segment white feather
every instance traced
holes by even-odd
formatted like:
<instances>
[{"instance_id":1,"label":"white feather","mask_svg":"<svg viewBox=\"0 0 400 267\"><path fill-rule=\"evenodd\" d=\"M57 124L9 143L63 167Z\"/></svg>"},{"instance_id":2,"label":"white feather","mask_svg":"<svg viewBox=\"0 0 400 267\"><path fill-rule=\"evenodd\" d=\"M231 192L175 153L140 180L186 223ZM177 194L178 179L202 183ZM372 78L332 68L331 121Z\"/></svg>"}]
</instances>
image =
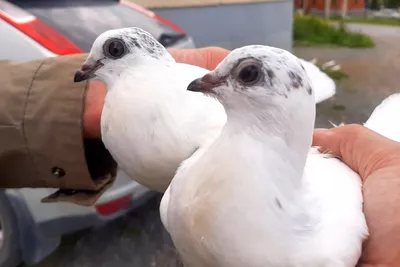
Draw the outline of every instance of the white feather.
<instances>
[{"instance_id":1,"label":"white feather","mask_svg":"<svg viewBox=\"0 0 400 267\"><path fill-rule=\"evenodd\" d=\"M311 62L301 59L300 59L307 73L310 78L312 85L315 90L315 99L316 103L322 102L330 98L336 94L336 85L334 81L325 73L319 69L316 65Z\"/></svg>"},{"instance_id":2,"label":"white feather","mask_svg":"<svg viewBox=\"0 0 400 267\"><path fill-rule=\"evenodd\" d=\"M375 108L370 117L364 125L366 127L386 137L395 141L400 142L400 123L396 123L400 118L400 93L397 93L390 96L383 100L381 104Z\"/></svg>"},{"instance_id":3,"label":"white feather","mask_svg":"<svg viewBox=\"0 0 400 267\"><path fill-rule=\"evenodd\" d=\"M336 65L330 68L330 70L334 71L338 71L341 70L341 66L339 65L340 64Z\"/></svg>"},{"instance_id":4,"label":"white feather","mask_svg":"<svg viewBox=\"0 0 400 267\"><path fill-rule=\"evenodd\" d=\"M325 69L330 68L336 65L336 62L333 60L329 60L331 61L325 62L322 66L322 68Z\"/></svg>"}]
</instances>

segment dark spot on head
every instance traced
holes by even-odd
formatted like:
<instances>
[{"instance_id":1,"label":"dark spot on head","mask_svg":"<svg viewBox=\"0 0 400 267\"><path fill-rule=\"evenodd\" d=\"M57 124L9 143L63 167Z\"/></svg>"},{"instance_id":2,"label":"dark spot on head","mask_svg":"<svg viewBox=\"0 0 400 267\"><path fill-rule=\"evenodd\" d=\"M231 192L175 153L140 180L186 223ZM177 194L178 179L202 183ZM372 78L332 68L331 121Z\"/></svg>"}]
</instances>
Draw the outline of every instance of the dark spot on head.
<instances>
[{"instance_id":1,"label":"dark spot on head","mask_svg":"<svg viewBox=\"0 0 400 267\"><path fill-rule=\"evenodd\" d=\"M291 80L291 86L296 89L297 89L301 86L303 86L303 81L302 77L299 76L298 73L297 73L293 71L289 71L288 73L289 77Z\"/></svg>"},{"instance_id":2,"label":"dark spot on head","mask_svg":"<svg viewBox=\"0 0 400 267\"><path fill-rule=\"evenodd\" d=\"M275 75L274 71L270 70L272 69L267 69L267 71L266 71L269 78L270 79L276 78L275 77Z\"/></svg>"},{"instance_id":3,"label":"dark spot on head","mask_svg":"<svg viewBox=\"0 0 400 267\"><path fill-rule=\"evenodd\" d=\"M138 48L142 48L142 47L138 41L133 38L130 38L132 45Z\"/></svg>"},{"instance_id":4,"label":"dark spot on head","mask_svg":"<svg viewBox=\"0 0 400 267\"><path fill-rule=\"evenodd\" d=\"M273 86L274 82L274 80L276 77L275 73L274 71L270 69L266 69L266 71L265 71L267 75L266 76L266 82L270 85L268 86Z\"/></svg>"},{"instance_id":5,"label":"dark spot on head","mask_svg":"<svg viewBox=\"0 0 400 267\"><path fill-rule=\"evenodd\" d=\"M146 51L151 55L155 53L155 50L152 49L148 47L146 47Z\"/></svg>"},{"instance_id":6,"label":"dark spot on head","mask_svg":"<svg viewBox=\"0 0 400 267\"><path fill-rule=\"evenodd\" d=\"M311 86L308 86L307 91L310 96L312 94L312 90Z\"/></svg>"},{"instance_id":7,"label":"dark spot on head","mask_svg":"<svg viewBox=\"0 0 400 267\"><path fill-rule=\"evenodd\" d=\"M282 206L282 205L278 198L276 196L275 198L275 202L277 206L279 209L283 209Z\"/></svg>"}]
</instances>

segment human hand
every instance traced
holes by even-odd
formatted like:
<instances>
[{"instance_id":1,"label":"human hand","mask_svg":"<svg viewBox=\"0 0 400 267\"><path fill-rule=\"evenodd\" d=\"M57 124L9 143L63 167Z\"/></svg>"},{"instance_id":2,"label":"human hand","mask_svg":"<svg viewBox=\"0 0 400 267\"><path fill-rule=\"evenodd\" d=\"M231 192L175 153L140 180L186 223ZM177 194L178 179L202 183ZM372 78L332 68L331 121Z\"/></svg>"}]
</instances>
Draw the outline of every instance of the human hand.
<instances>
[{"instance_id":1,"label":"human hand","mask_svg":"<svg viewBox=\"0 0 400 267\"><path fill-rule=\"evenodd\" d=\"M101 136L100 124L102 111L106 92L106 87L101 81L89 81L83 117L83 132L84 138L100 138ZM228 50L216 47L205 47L207 48L191 49L168 49L177 62L194 65L212 70L221 62L229 52Z\"/></svg>"},{"instance_id":2,"label":"human hand","mask_svg":"<svg viewBox=\"0 0 400 267\"><path fill-rule=\"evenodd\" d=\"M174 58L177 62L182 63L198 66L210 70L214 70L219 63L228 55L230 51L222 48L216 47L204 47L206 48L190 49L168 49L169 52Z\"/></svg>"},{"instance_id":3,"label":"human hand","mask_svg":"<svg viewBox=\"0 0 400 267\"><path fill-rule=\"evenodd\" d=\"M314 135L313 146L321 146L321 151L327 151L339 157L349 166L361 176L363 183L364 210L369 230L369 236L363 246L363 252L360 261L360 267L396 267L400 266L400 143L388 139L360 125L347 125L331 129L315 129Z\"/></svg>"},{"instance_id":4,"label":"human hand","mask_svg":"<svg viewBox=\"0 0 400 267\"><path fill-rule=\"evenodd\" d=\"M94 139L101 137L100 123L101 119L102 108L103 109L106 92L106 86L100 81L95 80L93 81L89 81L85 100L83 116L83 137L87 139Z\"/></svg>"}]
</instances>

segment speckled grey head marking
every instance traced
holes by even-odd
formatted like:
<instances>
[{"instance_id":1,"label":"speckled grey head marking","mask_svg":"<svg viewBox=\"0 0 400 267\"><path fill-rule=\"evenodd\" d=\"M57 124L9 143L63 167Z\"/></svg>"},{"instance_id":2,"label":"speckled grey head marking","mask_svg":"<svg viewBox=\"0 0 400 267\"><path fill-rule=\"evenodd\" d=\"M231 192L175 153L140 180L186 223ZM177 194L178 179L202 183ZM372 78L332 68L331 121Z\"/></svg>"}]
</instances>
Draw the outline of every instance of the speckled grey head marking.
<instances>
[{"instance_id":1,"label":"speckled grey head marking","mask_svg":"<svg viewBox=\"0 0 400 267\"><path fill-rule=\"evenodd\" d=\"M120 29L118 33L115 37L122 39L130 50L133 48L139 49L151 56L156 58L163 54L167 52L165 48L151 35L145 31L139 28L134 27L130 28Z\"/></svg>"},{"instance_id":2,"label":"speckled grey head marking","mask_svg":"<svg viewBox=\"0 0 400 267\"><path fill-rule=\"evenodd\" d=\"M277 197L275 197L275 202L278 208L282 210L283 208L281 203Z\"/></svg>"},{"instance_id":3,"label":"speckled grey head marking","mask_svg":"<svg viewBox=\"0 0 400 267\"><path fill-rule=\"evenodd\" d=\"M292 70L289 70L288 73L289 77L291 80L291 85L294 89L298 89L298 88L303 86L303 80L301 76L296 72Z\"/></svg>"},{"instance_id":4,"label":"speckled grey head marking","mask_svg":"<svg viewBox=\"0 0 400 267\"><path fill-rule=\"evenodd\" d=\"M253 98L272 97L277 96L285 98L289 98L294 92L303 92L308 95L312 95L312 88L305 69L298 58L289 52L281 49L264 46L246 46L234 50L218 67L212 74L218 78L220 87L216 87L213 93L222 97L226 96L231 92L235 92L239 95L243 96L243 92L253 92L250 94L245 94L247 98ZM229 87L228 91L224 85Z\"/></svg>"},{"instance_id":5,"label":"speckled grey head marking","mask_svg":"<svg viewBox=\"0 0 400 267\"><path fill-rule=\"evenodd\" d=\"M275 75L274 71L270 70L272 69L267 69L266 71L269 79L272 80L274 77L275 79Z\"/></svg>"},{"instance_id":6,"label":"speckled grey head marking","mask_svg":"<svg viewBox=\"0 0 400 267\"><path fill-rule=\"evenodd\" d=\"M286 103L292 108L293 103L310 103L313 101L312 96L311 82L306 71L301 64L301 60L289 52L281 49L264 46L245 46L234 50L218 65L216 69L199 80L199 84L203 84L200 91L217 98L224 106L226 110L235 110L235 108L258 108L261 110L267 109L272 106L277 107L285 107Z\"/></svg>"}]
</instances>

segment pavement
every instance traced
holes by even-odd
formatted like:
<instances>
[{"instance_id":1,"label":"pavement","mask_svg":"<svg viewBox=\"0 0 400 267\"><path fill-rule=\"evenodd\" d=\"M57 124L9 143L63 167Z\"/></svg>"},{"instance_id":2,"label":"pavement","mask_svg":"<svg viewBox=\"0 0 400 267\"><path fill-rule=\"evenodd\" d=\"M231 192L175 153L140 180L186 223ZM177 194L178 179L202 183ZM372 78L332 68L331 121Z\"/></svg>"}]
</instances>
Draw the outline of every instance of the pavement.
<instances>
[{"instance_id":1,"label":"pavement","mask_svg":"<svg viewBox=\"0 0 400 267\"><path fill-rule=\"evenodd\" d=\"M293 52L298 56L309 60L315 57L319 58L323 62L334 59L341 65L343 70L351 77L347 80L339 83L337 95L317 106L317 114L316 127L330 127L329 119L335 123L361 123L366 120L374 108L387 96L395 92L400 92L399 80L400 82L400 28L352 24L348 26L352 30L365 32L373 37L376 43L376 47L371 49L295 48ZM161 196L159 195L140 208L117 220L101 228L82 231L64 238L60 247L45 260L33 267L109 267L113 266L126 267L182 267L168 234L164 229L159 217L158 209Z\"/></svg>"},{"instance_id":2,"label":"pavement","mask_svg":"<svg viewBox=\"0 0 400 267\"><path fill-rule=\"evenodd\" d=\"M317 110L316 127L329 127L328 119L335 123L362 123L368 118L371 112L384 98L393 93L400 92L399 80L400 68L400 27L386 26L380 26L361 24L348 24L347 26L350 30L362 32L371 36L377 45L373 48L365 49L337 48L294 48L293 52L298 56L310 60L317 57L322 63L333 59L342 66L342 71L346 72L350 78L339 83L336 96L318 105Z\"/></svg>"}]
</instances>

